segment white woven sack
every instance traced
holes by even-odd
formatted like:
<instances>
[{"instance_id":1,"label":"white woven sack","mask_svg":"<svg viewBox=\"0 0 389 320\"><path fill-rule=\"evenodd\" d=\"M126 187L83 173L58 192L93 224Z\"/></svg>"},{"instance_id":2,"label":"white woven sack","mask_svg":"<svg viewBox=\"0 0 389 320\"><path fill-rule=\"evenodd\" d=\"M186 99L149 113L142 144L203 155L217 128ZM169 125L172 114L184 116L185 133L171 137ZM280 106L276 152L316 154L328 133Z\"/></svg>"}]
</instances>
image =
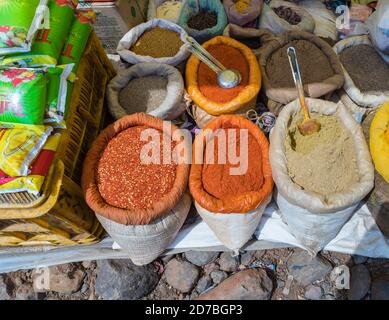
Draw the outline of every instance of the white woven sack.
<instances>
[{"instance_id":1,"label":"white woven sack","mask_svg":"<svg viewBox=\"0 0 389 320\"><path fill-rule=\"evenodd\" d=\"M308 32L313 33L315 29L315 22L313 18L310 13L301 7L295 4L286 1L278 0L272 0L269 5L265 3L261 13L260 20L260 29L266 28L276 34L278 34L289 31L304 31ZM301 22L296 25L291 25L285 20L279 17L273 10L273 8L281 7L279 6L289 7L298 14L301 18Z\"/></svg>"},{"instance_id":2,"label":"white woven sack","mask_svg":"<svg viewBox=\"0 0 389 320\"><path fill-rule=\"evenodd\" d=\"M381 92L363 93L358 89L346 69L342 66L344 71L345 81L343 88L351 99L359 106L368 108L380 106L389 100L389 91L385 92ZM346 48L362 44L368 45L374 48L368 36L362 35L363 36L358 36L346 38L338 42L333 48L338 55ZM374 77L373 73L372 75L366 75Z\"/></svg>"},{"instance_id":3,"label":"white woven sack","mask_svg":"<svg viewBox=\"0 0 389 320\"><path fill-rule=\"evenodd\" d=\"M270 160L273 176L278 192L276 199L284 220L288 225L291 232L302 245L314 254L319 251L334 238L356 209L360 202L372 189L374 185L374 168L372 164L370 154L361 127L354 119L350 113L341 102L337 104L327 101L307 98L307 103L311 112L315 112L326 115L336 115L346 129L350 131L355 146L358 170L360 177L360 181L341 193L332 194L326 197L316 193L304 190L293 182L288 173L284 142L288 124L291 117L301 111L298 100L292 102L284 107L280 113L275 126L270 135Z\"/></svg>"},{"instance_id":4,"label":"white woven sack","mask_svg":"<svg viewBox=\"0 0 389 320\"><path fill-rule=\"evenodd\" d=\"M191 197L186 191L176 206L164 215L151 223L147 225L122 225L106 218L96 213L98 219L107 232L120 247L128 253L130 258L135 265L145 265L150 263L159 257L174 240L178 232L184 223L191 206Z\"/></svg>"},{"instance_id":5,"label":"white woven sack","mask_svg":"<svg viewBox=\"0 0 389 320\"><path fill-rule=\"evenodd\" d=\"M252 211L247 213L232 213L228 214L224 213L217 213L211 212L202 207L195 201L195 206L199 214L215 235L224 246L238 254L240 249L251 239L258 225L267 205L271 202L271 194L259 207Z\"/></svg>"},{"instance_id":6,"label":"white woven sack","mask_svg":"<svg viewBox=\"0 0 389 320\"><path fill-rule=\"evenodd\" d=\"M119 97L120 92L132 79L136 78L154 75L161 76L167 79L167 94L165 100L156 109L145 113L167 120L172 120L176 118L185 111L185 103L183 99L184 91L184 83L181 73L174 67L166 64L154 63L139 63L127 69L121 70L111 81L108 86L107 98L109 110L112 116L116 119L118 119L130 113L121 105L120 106Z\"/></svg>"},{"instance_id":7,"label":"white woven sack","mask_svg":"<svg viewBox=\"0 0 389 320\"><path fill-rule=\"evenodd\" d=\"M147 16L147 20L151 20L157 18L157 8L162 4L168 0L149 0L148 7ZM173 20L169 19L165 19L177 24L180 15L178 14L176 18L176 19ZM181 2L181 7L182 9L183 2L186 0L180 0L182 1L176 0L180 2Z\"/></svg>"},{"instance_id":8,"label":"white woven sack","mask_svg":"<svg viewBox=\"0 0 389 320\"><path fill-rule=\"evenodd\" d=\"M161 19L153 19L149 21L141 24L131 29L128 33L123 36L118 45L117 50L122 59L132 64L136 64L142 62L154 62L163 63L176 66L183 61L187 59L190 54L186 40L187 33L184 29L177 25L167 20ZM156 27L159 27L171 30L176 32L180 34L181 41L184 43L179 50L175 56L171 57L154 58L150 56L144 56L138 55L133 52L129 50L136 42L143 33L147 30L151 29Z\"/></svg>"}]
</instances>

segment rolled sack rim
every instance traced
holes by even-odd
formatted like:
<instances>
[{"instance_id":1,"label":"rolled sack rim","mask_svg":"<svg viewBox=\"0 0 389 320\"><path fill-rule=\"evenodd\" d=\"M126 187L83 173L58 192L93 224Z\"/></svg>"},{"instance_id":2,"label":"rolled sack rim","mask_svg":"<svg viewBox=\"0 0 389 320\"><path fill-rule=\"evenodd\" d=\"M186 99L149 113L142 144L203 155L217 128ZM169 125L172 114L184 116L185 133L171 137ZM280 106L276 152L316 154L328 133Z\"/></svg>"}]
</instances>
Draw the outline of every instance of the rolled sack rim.
<instances>
[{"instance_id":1,"label":"rolled sack rim","mask_svg":"<svg viewBox=\"0 0 389 320\"><path fill-rule=\"evenodd\" d=\"M81 184L85 199L89 207L95 212L103 216L120 224L127 225L145 225L164 215L169 210L177 205L186 189L189 172L189 165L182 163L177 165L176 176L172 189L164 197L154 204L153 208L147 209L139 209L129 210L115 207L107 204L101 196L98 187L96 179L96 169L102 153L111 139L119 133L131 127L142 125L162 131L163 120L143 113L137 113L135 114L126 116L118 120L103 130L95 140L87 154L83 166L83 172L81 180ZM176 130L181 130L171 123L172 128L171 132L172 136Z\"/></svg>"}]
</instances>

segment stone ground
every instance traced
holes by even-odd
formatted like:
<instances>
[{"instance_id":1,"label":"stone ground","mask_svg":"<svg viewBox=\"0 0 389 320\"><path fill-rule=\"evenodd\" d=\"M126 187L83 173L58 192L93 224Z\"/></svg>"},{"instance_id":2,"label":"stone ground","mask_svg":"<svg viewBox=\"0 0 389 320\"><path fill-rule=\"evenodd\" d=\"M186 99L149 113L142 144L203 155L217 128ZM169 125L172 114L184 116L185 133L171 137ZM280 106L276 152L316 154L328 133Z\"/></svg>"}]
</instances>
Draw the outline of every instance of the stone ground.
<instances>
[{"instance_id":1,"label":"stone ground","mask_svg":"<svg viewBox=\"0 0 389 320\"><path fill-rule=\"evenodd\" d=\"M139 267L134 265L128 260L106 260L67 264L44 269L19 271L0 275L0 299L86 300L103 299L143 299L147 300L160 299L168 300L213 299L302 300L362 300L389 299L389 259L374 259L329 252L322 252L313 259L304 251L297 249L277 249L247 252L238 257L232 257L230 253L206 252L193 251L172 256L166 256L146 266Z\"/></svg>"}]
</instances>

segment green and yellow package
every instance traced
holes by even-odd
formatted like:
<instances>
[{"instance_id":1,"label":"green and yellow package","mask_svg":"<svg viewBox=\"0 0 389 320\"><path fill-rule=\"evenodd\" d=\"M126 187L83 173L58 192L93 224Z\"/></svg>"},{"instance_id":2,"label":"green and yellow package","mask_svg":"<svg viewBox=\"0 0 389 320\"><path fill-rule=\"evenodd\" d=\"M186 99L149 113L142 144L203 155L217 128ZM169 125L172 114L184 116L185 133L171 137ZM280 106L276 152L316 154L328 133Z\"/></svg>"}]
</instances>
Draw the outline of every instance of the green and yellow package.
<instances>
[{"instance_id":1,"label":"green and yellow package","mask_svg":"<svg viewBox=\"0 0 389 320\"><path fill-rule=\"evenodd\" d=\"M75 64L73 72L76 72L88 41L92 28L93 23L96 21L96 15L94 11L78 11L77 16L74 20L66 42L58 62L62 65L74 63Z\"/></svg>"},{"instance_id":2,"label":"green and yellow package","mask_svg":"<svg viewBox=\"0 0 389 320\"><path fill-rule=\"evenodd\" d=\"M59 126L63 126L64 119L66 110L66 104L68 89L69 78L71 74L72 69L74 65L70 64L68 65L59 66L48 69L48 82L46 103L46 107L44 119L44 123L49 123L55 127Z\"/></svg>"},{"instance_id":3,"label":"green and yellow package","mask_svg":"<svg viewBox=\"0 0 389 320\"><path fill-rule=\"evenodd\" d=\"M47 77L45 69L34 69L7 67L0 69L0 121L7 122L28 124L41 125L43 122L43 118L46 105Z\"/></svg>"},{"instance_id":4,"label":"green and yellow package","mask_svg":"<svg viewBox=\"0 0 389 320\"><path fill-rule=\"evenodd\" d=\"M38 29L49 24L49 10L47 6L47 0L0 0L0 55L5 55L19 52L27 52L31 50L31 43Z\"/></svg>"},{"instance_id":5,"label":"green and yellow package","mask_svg":"<svg viewBox=\"0 0 389 320\"><path fill-rule=\"evenodd\" d=\"M28 67L51 66L55 66L60 55L71 27L73 21L75 10L79 0L49 0L48 6L50 13L50 22L48 26L37 31L30 53L14 55L4 58L1 64L4 65L18 64L23 66L22 61Z\"/></svg>"}]
</instances>

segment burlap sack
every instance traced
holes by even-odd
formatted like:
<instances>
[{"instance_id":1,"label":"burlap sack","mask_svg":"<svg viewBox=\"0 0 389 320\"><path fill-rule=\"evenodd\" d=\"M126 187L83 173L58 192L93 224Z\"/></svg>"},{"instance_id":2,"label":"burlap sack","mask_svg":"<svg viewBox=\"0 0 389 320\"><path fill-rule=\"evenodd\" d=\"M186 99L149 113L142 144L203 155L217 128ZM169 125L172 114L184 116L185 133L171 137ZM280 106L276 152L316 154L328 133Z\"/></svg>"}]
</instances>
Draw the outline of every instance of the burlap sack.
<instances>
[{"instance_id":1,"label":"burlap sack","mask_svg":"<svg viewBox=\"0 0 389 320\"><path fill-rule=\"evenodd\" d=\"M260 51L260 47L265 43L269 41L275 37L270 31L266 29L244 28L240 26L231 23L226 26L222 35L230 37L239 41L242 41L239 39L258 39L258 44L259 48L252 50L257 57Z\"/></svg>"},{"instance_id":2,"label":"burlap sack","mask_svg":"<svg viewBox=\"0 0 389 320\"><path fill-rule=\"evenodd\" d=\"M298 97L297 91L295 87L287 88L276 88L272 86L269 78L272 76L266 71L267 62L275 51L286 45L293 40L306 40L316 45L327 57L334 71L334 75L320 83L316 83L304 84L304 90L307 97L318 98L334 91L342 87L344 83L343 69L336 54L328 43L314 35L306 32L296 31L292 32L287 32L268 42L260 49L259 63L261 68L264 89L267 97L272 100L279 103L286 104L294 100ZM284 72L291 72L291 70L289 69Z\"/></svg>"},{"instance_id":3,"label":"burlap sack","mask_svg":"<svg viewBox=\"0 0 389 320\"><path fill-rule=\"evenodd\" d=\"M385 92L376 92L362 93L358 87L357 87L352 79L346 69L342 66L344 72L345 80L343 88L351 99L358 105L362 107L371 108L376 108L380 106L389 100L389 91ZM334 51L339 55L344 49L354 46L363 44L369 46L374 47L368 36L364 35L365 36L360 36L350 37L340 41L333 47ZM368 76L374 77L374 75L365 75Z\"/></svg>"},{"instance_id":4,"label":"burlap sack","mask_svg":"<svg viewBox=\"0 0 389 320\"><path fill-rule=\"evenodd\" d=\"M374 169L366 142L360 125L356 123L352 116L341 102L337 104L328 101L306 98L310 111L326 115L336 115L341 122L351 133L355 146L357 161L360 177L360 181L341 193L332 194L326 197L316 193L304 190L293 182L288 173L284 142L289 122L292 116L300 112L300 105L297 99L283 108L270 135L270 161L274 180L278 191L275 197L283 218L288 225L291 232L301 244L304 247L314 254L319 251L334 238L355 211L361 201L372 189L374 185Z\"/></svg>"}]
</instances>

